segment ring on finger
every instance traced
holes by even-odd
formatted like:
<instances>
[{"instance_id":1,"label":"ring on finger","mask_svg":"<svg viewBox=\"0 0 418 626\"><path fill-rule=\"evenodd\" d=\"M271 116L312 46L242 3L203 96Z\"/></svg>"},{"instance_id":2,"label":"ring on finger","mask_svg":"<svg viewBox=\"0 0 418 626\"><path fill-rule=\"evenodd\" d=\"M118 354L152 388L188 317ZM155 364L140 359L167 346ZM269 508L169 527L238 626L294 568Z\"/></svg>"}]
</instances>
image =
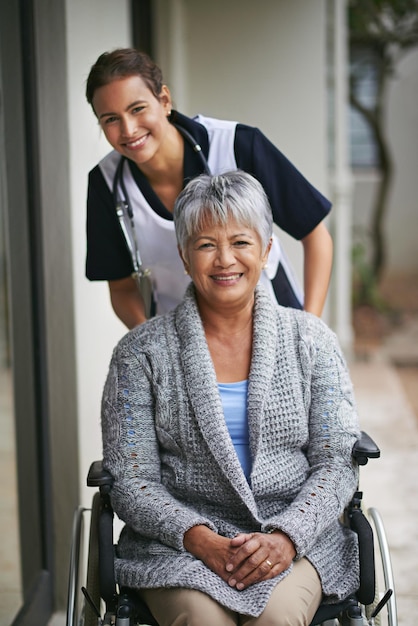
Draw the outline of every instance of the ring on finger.
<instances>
[{"instance_id":1,"label":"ring on finger","mask_svg":"<svg viewBox=\"0 0 418 626\"><path fill-rule=\"evenodd\" d=\"M265 561L270 568L271 569L272 569L274 565L273 564L269 559L266 559Z\"/></svg>"}]
</instances>

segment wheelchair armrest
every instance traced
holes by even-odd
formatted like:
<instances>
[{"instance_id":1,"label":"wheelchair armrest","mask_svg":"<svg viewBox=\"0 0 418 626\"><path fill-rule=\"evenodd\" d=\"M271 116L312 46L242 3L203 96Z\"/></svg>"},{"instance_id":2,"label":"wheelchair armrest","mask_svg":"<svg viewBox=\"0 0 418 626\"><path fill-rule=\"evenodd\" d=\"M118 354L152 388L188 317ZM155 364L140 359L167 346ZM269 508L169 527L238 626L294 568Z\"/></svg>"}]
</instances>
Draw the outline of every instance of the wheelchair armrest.
<instances>
[{"instance_id":1,"label":"wheelchair armrest","mask_svg":"<svg viewBox=\"0 0 418 626\"><path fill-rule=\"evenodd\" d=\"M89 469L87 480L87 486L94 487L104 487L106 486L111 487L114 481L112 476L107 470L103 468L103 463L101 459L92 463Z\"/></svg>"},{"instance_id":2,"label":"wheelchair armrest","mask_svg":"<svg viewBox=\"0 0 418 626\"><path fill-rule=\"evenodd\" d=\"M352 455L359 465L366 465L369 458L380 458L380 450L376 444L370 436L362 430L360 439L356 441L353 447Z\"/></svg>"}]
</instances>

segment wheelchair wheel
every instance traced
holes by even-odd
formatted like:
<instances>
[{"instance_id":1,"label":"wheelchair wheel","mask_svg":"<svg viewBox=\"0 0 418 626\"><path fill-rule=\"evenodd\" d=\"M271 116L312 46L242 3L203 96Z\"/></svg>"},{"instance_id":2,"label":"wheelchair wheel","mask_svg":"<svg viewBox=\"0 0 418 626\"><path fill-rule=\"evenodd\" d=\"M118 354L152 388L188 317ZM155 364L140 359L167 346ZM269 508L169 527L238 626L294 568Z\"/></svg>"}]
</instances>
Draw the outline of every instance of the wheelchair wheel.
<instances>
[{"instance_id":1,"label":"wheelchair wheel","mask_svg":"<svg viewBox=\"0 0 418 626\"><path fill-rule=\"evenodd\" d=\"M99 567L99 538L98 529L101 501L99 491L94 496L92 505L89 536L89 546L87 568L86 590L91 600L100 612L100 590ZM84 626L97 626L98 618L95 612L86 600L84 610Z\"/></svg>"},{"instance_id":2,"label":"wheelchair wheel","mask_svg":"<svg viewBox=\"0 0 418 626\"><path fill-rule=\"evenodd\" d=\"M80 616L82 612L82 607L83 601L81 591L83 540L83 536L84 516L86 509L79 507L75 512L73 522L71 548L69 576L67 612L66 619L66 626L79 626L80 622Z\"/></svg>"},{"instance_id":3,"label":"wheelchair wheel","mask_svg":"<svg viewBox=\"0 0 418 626\"><path fill-rule=\"evenodd\" d=\"M393 574L389 549L383 524L380 514L374 507L367 510L367 515L372 528L375 541L375 563L376 585L375 597L373 603L365 607L367 619L369 619L379 602L383 597L386 591L390 588L393 592L387 603L376 617L374 622L376 626L398 626L395 590Z\"/></svg>"}]
</instances>

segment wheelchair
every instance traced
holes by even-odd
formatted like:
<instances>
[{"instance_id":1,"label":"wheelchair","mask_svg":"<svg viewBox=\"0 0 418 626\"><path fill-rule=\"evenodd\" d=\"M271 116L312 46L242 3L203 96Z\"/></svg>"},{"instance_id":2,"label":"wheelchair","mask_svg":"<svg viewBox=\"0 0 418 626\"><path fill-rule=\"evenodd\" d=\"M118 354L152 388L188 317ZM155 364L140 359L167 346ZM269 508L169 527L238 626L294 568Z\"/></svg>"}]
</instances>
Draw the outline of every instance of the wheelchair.
<instances>
[{"instance_id":1,"label":"wheelchair","mask_svg":"<svg viewBox=\"0 0 418 626\"><path fill-rule=\"evenodd\" d=\"M73 524L68 587L68 598L66 626L159 626L145 605L133 590L118 587L114 573L114 548L113 539L114 515L110 501L113 478L102 466L102 460L91 464L86 484L99 489L93 497L91 510L80 507L75 511ZM336 604L321 604L309 626L353 626L357 625L398 626L394 583L390 555L383 524L380 514L375 508L370 508L364 513L362 509L362 492L357 490L344 513L344 521L358 536L360 567L360 586L355 594ZM366 433L362 432L360 440L353 447L353 458L359 466L366 465L369 459L380 457L380 450ZM90 513L90 524L86 566L83 557L84 518Z\"/></svg>"}]
</instances>

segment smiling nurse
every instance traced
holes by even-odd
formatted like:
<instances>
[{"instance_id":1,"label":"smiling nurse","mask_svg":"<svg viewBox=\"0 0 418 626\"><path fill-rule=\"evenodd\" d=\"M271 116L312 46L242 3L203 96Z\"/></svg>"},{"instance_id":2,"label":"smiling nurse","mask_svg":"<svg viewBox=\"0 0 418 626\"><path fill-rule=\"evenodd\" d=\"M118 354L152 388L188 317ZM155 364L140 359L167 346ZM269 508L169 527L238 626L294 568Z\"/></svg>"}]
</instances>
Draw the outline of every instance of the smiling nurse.
<instances>
[{"instance_id":1,"label":"smiling nurse","mask_svg":"<svg viewBox=\"0 0 418 626\"><path fill-rule=\"evenodd\" d=\"M248 171L262 183L272 207L274 222L282 229L302 242L304 253L304 298L298 289L287 266L277 238L273 238L268 267L263 270L262 279L271 296L282 305L305 309L319 316L322 311L329 283L332 259L332 240L323 222L330 209L330 204L258 129L235 122L214 119L199 115L192 119L173 110L170 91L163 81L159 67L145 54L133 49L121 49L102 54L92 67L87 81L86 96L113 151L90 172L87 208L87 248L86 275L91 280L106 280L109 284L111 300L115 312L129 329L146 320L144 304L132 274L134 267L123 231L128 230L128 240L140 250L141 263L150 273L157 313L165 313L179 303L189 282L177 254L172 212L175 200L187 182L206 171L215 174L234 169ZM115 211L114 188L128 201L128 213L121 219Z\"/></svg>"}]
</instances>

